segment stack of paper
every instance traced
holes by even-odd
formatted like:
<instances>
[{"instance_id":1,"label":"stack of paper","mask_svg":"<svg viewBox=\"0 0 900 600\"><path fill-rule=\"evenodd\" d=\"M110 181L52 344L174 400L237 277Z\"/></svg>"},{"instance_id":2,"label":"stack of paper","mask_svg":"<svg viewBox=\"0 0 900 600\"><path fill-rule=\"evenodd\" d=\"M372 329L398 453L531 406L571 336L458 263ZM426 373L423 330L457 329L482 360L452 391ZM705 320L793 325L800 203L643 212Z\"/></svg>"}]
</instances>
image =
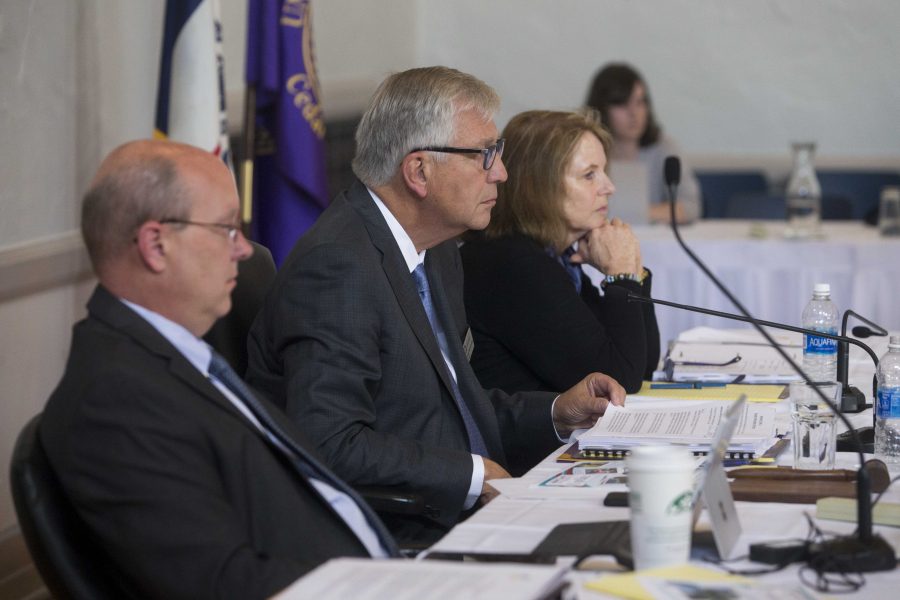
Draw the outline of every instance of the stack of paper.
<instances>
[{"instance_id":1,"label":"stack of paper","mask_svg":"<svg viewBox=\"0 0 900 600\"><path fill-rule=\"evenodd\" d=\"M773 348L762 344L723 342L690 342L678 341L673 344L666 359L664 368L667 379L674 381L721 381L731 383L761 383L782 384L798 380L799 376L785 360ZM802 359L802 351L800 347L786 347L787 354L798 364Z\"/></svg>"},{"instance_id":2,"label":"stack of paper","mask_svg":"<svg viewBox=\"0 0 900 600\"><path fill-rule=\"evenodd\" d=\"M708 451L718 426L730 405L720 402L704 402L690 405L679 404L662 407L634 408L608 405L604 418L579 438L579 448L625 451L637 445L660 444L670 444L683 445L698 453ZM747 404L743 406L740 418L728 449L732 453L760 454L775 442L775 407L769 404Z\"/></svg>"},{"instance_id":3,"label":"stack of paper","mask_svg":"<svg viewBox=\"0 0 900 600\"><path fill-rule=\"evenodd\" d=\"M300 579L276 596L276 600L296 600L314 598L321 600L335 599L376 600L387 598L395 600L459 599L472 600L502 598L526 600L550 597L561 589L565 568L556 566L492 563L477 564L462 562L385 560L338 558L329 561Z\"/></svg>"}]
</instances>

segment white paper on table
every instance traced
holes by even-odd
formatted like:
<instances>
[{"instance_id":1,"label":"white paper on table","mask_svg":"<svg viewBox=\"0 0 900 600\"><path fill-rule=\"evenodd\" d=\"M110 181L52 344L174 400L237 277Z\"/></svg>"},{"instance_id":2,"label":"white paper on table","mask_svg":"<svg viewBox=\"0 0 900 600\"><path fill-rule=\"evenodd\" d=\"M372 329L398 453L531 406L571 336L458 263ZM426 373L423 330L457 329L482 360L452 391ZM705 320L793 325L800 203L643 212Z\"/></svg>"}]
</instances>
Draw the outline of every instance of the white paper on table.
<instances>
[{"instance_id":1,"label":"white paper on table","mask_svg":"<svg viewBox=\"0 0 900 600\"><path fill-rule=\"evenodd\" d=\"M622 461L594 462L571 463L562 471L534 485L537 487L577 489L608 489L608 486L625 482L624 475L624 467Z\"/></svg>"},{"instance_id":2,"label":"white paper on table","mask_svg":"<svg viewBox=\"0 0 900 600\"><path fill-rule=\"evenodd\" d=\"M509 498L558 499L578 499L593 498L602 499L611 491L623 491L627 489L624 483L610 483L595 487L562 487L542 486L541 483L547 479L568 469L573 463L560 463L556 469L541 469L547 475L536 478L509 478L492 480L488 483L504 496Z\"/></svg>"},{"instance_id":3,"label":"white paper on table","mask_svg":"<svg viewBox=\"0 0 900 600\"><path fill-rule=\"evenodd\" d=\"M768 341L753 328L731 329L721 329L701 326L686 330L679 334L676 341L681 342L735 343L744 344L760 344L768 346ZM802 347L802 334L794 332L766 330L779 345Z\"/></svg>"},{"instance_id":4,"label":"white paper on table","mask_svg":"<svg viewBox=\"0 0 900 600\"><path fill-rule=\"evenodd\" d=\"M729 404L715 401L687 405L681 404L659 408L624 407L609 405L604 415L579 441L582 448L601 448L638 442L673 443L696 445L711 442L717 427L728 408ZM729 447L735 447L742 444L757 445L773 440L775 433L775 407L768 405L748 402L743 408L740 419Z\"/></svg>"},{"instance_id":5,"label":"white paper on table","mask_svg":"<svg viewBox=\"0 0 900 600\"><path fill-rule=\"evenodd\" d=\"M544 597L558 586L565 572L565 567L554 566L494 563L489 564L451 561L372 560L355 558L337 558L329 561L300 579L276 596L276 600L297 600L309 598L343 600L350 597L356 600L379 600L385 598L396 600L447 599L493 599L497 598L530 600Z\"/></svg>"},{"instance_id":6,"label":"white paper on table","mask_svg":"<svg viewBox=\"0 0 900 600\"><path fill-rule=\"evenodd\" d=\"M474 518L457 525L445 536L428 550L436 552L466 553L525 554L532 552L557 524L578 523L628 518L628 508L604 508L600 497L587 499L533 498L510 498L500 495L478 511Z\"/></svg>"}]
</instances>

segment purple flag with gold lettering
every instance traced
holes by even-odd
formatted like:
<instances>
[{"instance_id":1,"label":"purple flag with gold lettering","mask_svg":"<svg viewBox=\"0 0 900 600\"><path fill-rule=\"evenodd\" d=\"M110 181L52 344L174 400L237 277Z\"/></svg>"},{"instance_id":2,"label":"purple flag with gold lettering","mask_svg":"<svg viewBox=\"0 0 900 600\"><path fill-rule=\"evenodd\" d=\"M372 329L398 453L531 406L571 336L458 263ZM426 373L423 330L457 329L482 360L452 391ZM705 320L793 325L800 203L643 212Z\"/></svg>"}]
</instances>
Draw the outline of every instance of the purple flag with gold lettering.
<instances>
[{"instance_id":1,"label":"purple flag with gold lettering","mask_svg":"<svg viewBox=\"0 0 900 600\"><path fill-rule=\"evenodd\" d=\"M250 0L248 8L248 33L246 81L257 90L254 183L254 238L270 249L277 264L281 264L298 238L313 224L328 202L324 148L325 124L320 102L319 84L315 70L311 26L311 8L308 0Z\"/></svg>"}]
</instances>

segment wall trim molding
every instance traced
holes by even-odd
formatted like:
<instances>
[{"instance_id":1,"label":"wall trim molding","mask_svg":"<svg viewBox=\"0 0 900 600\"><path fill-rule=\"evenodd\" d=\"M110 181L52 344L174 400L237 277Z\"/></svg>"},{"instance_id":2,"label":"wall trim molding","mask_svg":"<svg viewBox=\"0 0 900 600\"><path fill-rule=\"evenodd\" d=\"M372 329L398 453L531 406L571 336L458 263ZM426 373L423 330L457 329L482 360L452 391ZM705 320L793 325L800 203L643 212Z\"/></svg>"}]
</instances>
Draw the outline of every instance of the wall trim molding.
<instances>
[{"instance_id":1,"label":"wall trim molding","mask_svg":"<svg viewBox=\"0 0 900 600\"><path fill-rule=\"evenodd\" d=\"M47 237L0 249L0 302L40 292L52 288L77 283L93 276L91 265L79 231L73 230L58 235Z\"/></svg>"}]
</instances>

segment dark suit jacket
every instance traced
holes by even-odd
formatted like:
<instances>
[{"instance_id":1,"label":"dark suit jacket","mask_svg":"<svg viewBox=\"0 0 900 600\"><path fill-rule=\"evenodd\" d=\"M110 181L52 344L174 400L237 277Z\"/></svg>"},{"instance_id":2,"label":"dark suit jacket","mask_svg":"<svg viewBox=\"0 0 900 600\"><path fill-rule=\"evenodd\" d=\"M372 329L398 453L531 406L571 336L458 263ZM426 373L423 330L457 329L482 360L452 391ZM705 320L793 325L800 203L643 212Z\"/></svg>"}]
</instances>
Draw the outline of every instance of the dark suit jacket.
<instances>
[{"instance_id":1,"label":"dark suit jacket","mask_svg":"<svg viewBox=\"0 0 900 600\"><path fill-rule=\"evenodd\" d=\"M76 325L66 372L45 408L40 431L43 445L67 495L123 575L124 585L137 597L174 598L266 598L332 556L368 556L358 539L301 477L264 441L263 437L158 331L100 286L88 303L89 317ZM296 427L273 407L272 412L288 431L296 434Z\"/></svg>"},{"instance_id":2,"label":"dark suit jacket","mask_svg":"<svg viewBox=\"0 0 900 600\"><path fill-rule=\"evenodd\" d=\"M431 517L444 527L457 522L471 481L472 461L463 422L451 394L448 373L415 286L399 248L384 219L365 187L357 181L348 191L338 196L306 235L300 239L285 262L250 333L248 381L285 409L313 440L337 474L352 484L403 486L423 494ZM552 393L512 397L498 391L485 394L464 356L461 342L467 329L462 297L462 270L454 240L427 250L425 263L434 299L448 337L460 388L483 435L491 457L501 464L532 465L558 445L550 415Z\"/></svg>"},{"instance_id":3,"label":"dark suit jacket","mask_svg":"<svg viewBox=\"0 0 900 600\"><path fill-rule=\"evenodd\" d=\"M659 334L653 306L626 302L624 291L650 296L651 277L642 283L623 281L610 284L603 298L583 273L581 294L576 290L564 268L535 241L524 235L518 234L490 240L475 235L460 249L466 278L465 304L476 342L471 364L483 384L512 392L525 389L566 390L590 373L598 370L612 376L630 393L637 392L643 379L649 379L659 360Z\"/></svg>"}]
</instances>

